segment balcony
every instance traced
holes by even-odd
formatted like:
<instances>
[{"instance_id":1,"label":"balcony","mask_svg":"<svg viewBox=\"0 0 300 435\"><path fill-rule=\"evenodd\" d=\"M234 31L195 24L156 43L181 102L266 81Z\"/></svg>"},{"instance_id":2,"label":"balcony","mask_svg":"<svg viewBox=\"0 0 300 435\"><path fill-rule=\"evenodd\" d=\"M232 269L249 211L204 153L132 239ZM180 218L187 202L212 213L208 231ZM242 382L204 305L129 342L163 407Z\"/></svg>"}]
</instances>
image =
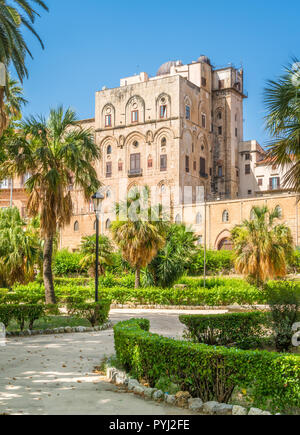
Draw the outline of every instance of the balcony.
<instances>
[{"instance_id":1,"label":"balcony","mask_svg":"<svg viewBox=\"0 0 300 435\"><path fill-rule=\"evenodd\" d=\"M141 169L132 169L128 171L128 177L131 178L138 177L142 177L143 175L143 170Z\"/></svg>"},{"instance_id":2,"label":"balcony","mask_svg":"<svg viewBox=\"0 0 300 435\"><path fill-rule=\"evenodd\" d=\"M205 173L200 171L199 174L201 178L203 178L208 179L208 174Z\"/></svg>"}]
</instances>

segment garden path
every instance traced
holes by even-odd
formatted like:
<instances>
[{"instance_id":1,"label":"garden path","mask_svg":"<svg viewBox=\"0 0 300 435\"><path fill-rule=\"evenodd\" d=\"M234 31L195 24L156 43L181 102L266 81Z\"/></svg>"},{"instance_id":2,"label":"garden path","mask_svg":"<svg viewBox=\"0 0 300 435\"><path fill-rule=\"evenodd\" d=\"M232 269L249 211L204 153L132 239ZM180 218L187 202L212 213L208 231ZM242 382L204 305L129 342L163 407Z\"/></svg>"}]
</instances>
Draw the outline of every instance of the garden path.
<instances>
[{"instance_id":1,"label":"garden path","mask_svg":"<svg viewBox=\"0 0 300 435\"><path fill-rule=\"evenodd\" d=\"M94 367L98 365L103 357L114 353L113 333L111 329L106 331L87 333L67 334L52 336L38 336L19 338L11 338L7 340L6 346L0 348L0 414L69 415L89 414L106 415L163 415L190 414L190 411L146 401L131 394L121 393L119 389L92 372ZM151 331L160 334L179 338L182 334L183 327L178 320L178 315L187 312L164 310L112 310L110 318L114 323L134 317L145 317L151 321Z\"/></svg>"}]
</instances>

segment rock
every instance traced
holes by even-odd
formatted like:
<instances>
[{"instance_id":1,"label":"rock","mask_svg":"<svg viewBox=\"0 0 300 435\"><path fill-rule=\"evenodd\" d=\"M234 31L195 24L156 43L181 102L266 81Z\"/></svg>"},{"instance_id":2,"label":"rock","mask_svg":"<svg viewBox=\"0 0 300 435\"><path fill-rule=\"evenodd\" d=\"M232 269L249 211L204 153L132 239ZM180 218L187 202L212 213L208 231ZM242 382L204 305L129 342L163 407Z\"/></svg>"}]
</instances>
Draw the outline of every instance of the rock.
<instances>
[{"instance_id":1,"label":"rock","mask_svg":"<svg viewBox=\"0 0 300 435\"><path fill-rule=\"evenodd\" d=\"M138 386L135 386L133 390L134 394L142 396L144 393L145 388L140 385L136 385Z\"/></svg>"},{"instance_id":2,"label":"rock","mask_svg":"<svg viewBox=\"0 0 300 435\"><path fill-rule=\"evenodd\" d=\"M115 381L116 385L125 385L125 383L127 379L127 377L126 373L121 371L117 371L115 378Z\"/></svg>"},{"instance_id":3,"label":"rock","mask_svg":"<svg viewBox=\"0 0 300 435\"><path fill-rule=\"evenodd\" d=\"M67 333L72 333L73 331L71 327L68 326L64 328L64 332Z\"/></svg>"},{"instance_id":4,"label":"rock","mask_svg":"<svg viewBox=\"0 0 300 435\"><path fill-rule=\"evenodd\" d=\"M176 401L176 405L183 408L188 408L188 402L191 397L191 396L188 392L184 392L180 391L175 395Z\"/></svg>"},{"instance_id":5,"label":"rock","mask_svg":"<svg viewBox=\"0 0 300 435\"><path fill-rule=\"evenodd\" d=\"M128 384L128 389L129 391L133 391L134 387L139 386L139 382L135 379L129 379Z\"/></svg>"},{"instance_id":6,"label":"rock","mask_svg":"<svg viewBox=\"0 0 300 435\"><path fill-rule=\"evenodd\" d=\"M263 415L273 415L271 413L267 411L263 411L262 414Z\"/></svg>"},{"instance_id":7,"label":"rock","mask_svg":"<svg viewBox=\"0 0 300 435\"><path fill-rule=\"evenodd\" d=\"M209 402L207 402L204 404L202 409L205 414L212 415L232 415L233 406L231 405L224 404L213 401Z\"/></svg>"},{"instance_id":8,"label":"rock","mask_svg":"<svg viewBox=\"0 0 300 435\"><path fill-rule=\"evenodd\" d=\"M175 289L183 290L187 288L188 286L184 284L178 284L174 286L174 290Z\"/></svg>"},{"instance_id":9,"label":"rock","mask_svg":"<svg viewBox=\"0 0 300 435\"><path fill-rule=\"evenodd\" d=\"M81 333L86 332L86 328L82 326L78 326L77 328L76 326L76 331L77 333Z\"/></svg>"},{"instance_id":10,"label":"rock","mask_svg":"<svg viewBox=\"0 0 300 435\"><path fill-rule=\"evenodd\" d=\"M149 399L151 399L153 395L157 390L156 388L145 388L144 391L144 396Z\"/></svg>"},{"instance_id":11,"label":"rock","mask_svg":"<svg viewBox=\"0 0 300 435\"><path fill-rule=\"evenodd\" d=\"M114 369L116 368L108 367L106 371L106 376L109 381L112 381L113 377L114 374L116 370Z\"/></svg>"},{"instance_id":12,"label":"rock","mask_svg":"<svg viewBox=\"0 0 300 435\"><path fill-rule=\"evenodd\" d=\"M64 333L65 332L65 328L63 327L59 327L61 328L58 328L59 333Z\"/></svg>"},{"instance_id":13,"label":"rock","mask_svg":"<svg viewBox=\"0 0 300 435\"><path fill-rule=\"evenodd\" d=\"M232 415L247 415L247 409L241 406L235 405L234 404L232 411Z\"/></svg>"},{"instance_id":14,"label":"rock","mask_svg":"<svg viewBox=\"0 0 300 435\"><path fill-rule=\"evenodd\" d=\"M154 392L152 397L153 397L154 400L159 401L163 400L164 399L164 395L163 391L159 390L158 390Z\"/></svg>"},{"instance_id":15,"label":"rock","mask_svg":"<svg viewBox=\"0 0 300 435\"><path fill-rule=\"evenodd\" d=\"M202 410L203 405L203 401L199 398L188 399L188 405L189 409L194 411L198 411Z\"/></svg>"},{"instance_id":16,"label":"rock","mask_svg":"<svg viewBox=\"0 0 300 435\"><path fill-rule=\"evenodd\" d=\"M263 412L261 409L255 408L251 408L248 414L249 415L263 415L264 410Z\"/></svg>"},{"instance_id":17,"label":"rock","mask_svg":"<svg viewBox=\"0 0 300 435\"><path fill-rule=\"evenodd\" d=\"M175 395L165 394L165 402L170 405L175 405L176 403L176 399Z\"/></svg>"}]
</instances>

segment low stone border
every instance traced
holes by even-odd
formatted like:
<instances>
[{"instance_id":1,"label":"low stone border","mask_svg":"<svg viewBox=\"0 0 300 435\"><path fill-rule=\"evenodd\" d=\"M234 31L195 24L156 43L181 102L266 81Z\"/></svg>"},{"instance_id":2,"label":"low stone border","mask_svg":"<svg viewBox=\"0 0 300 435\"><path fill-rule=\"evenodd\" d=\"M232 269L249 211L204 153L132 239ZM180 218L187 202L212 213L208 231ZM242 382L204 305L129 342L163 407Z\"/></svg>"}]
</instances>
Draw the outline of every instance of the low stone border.
<instances>
[{"instance_id":1,"label":"low stone border","mask_svg":"<svg viewBox=\"0 0 300 435\"><path fill-rule=\"evenodd\" d=\"M267 305L240 305L236 304L227 306L184 306L162 305L149 305L127 304L124 305L120 304L112 304L110 309L136 309L155 310L153 309L160 310L174 310L187 311L185 310L194 311L204 311L211 310L209 311L222 310L226 310L230 312L246 312L254 310L259 310L263 311L270 310L270 307Z\"/></svg>"},{"instance_id":2,"label":"low stone border","mask_svg":"<svg viewBox=\"0 0 300 435\"><path fill-rule=\"evenodd\" d=\"M62 327L53 329L39 330L27 330L15 332L11 332L7 331L6 333L6 337L23 337L41 335L54 335L58 334L81 333L94 332L106 330L112 328L113 325L111 321L110 321L100 326L92 327L85 327L81 326L73 327Z\"/></svg>"},{"instance_id":3,"label":"low stone border","mask_svg":"<svg viewBox=\"0 0 300 435\"><path fill-rule=\"evenodd\" d=\"M237 405L230 405L213 401L204 403L200 398L192 398L189 393L180 391L175 395L171 395L155 388L148 388L141 384L135 379L129 378L126 372L117 369L113 367L107 367L106 374L108 381L118 386L125 387L128 392L132 392L137 395L147 400L151 400L182 408L189 409L203 415L272 415L271 413L257 408L252 408L248 409Z\"/></svg>"}]
</instances>

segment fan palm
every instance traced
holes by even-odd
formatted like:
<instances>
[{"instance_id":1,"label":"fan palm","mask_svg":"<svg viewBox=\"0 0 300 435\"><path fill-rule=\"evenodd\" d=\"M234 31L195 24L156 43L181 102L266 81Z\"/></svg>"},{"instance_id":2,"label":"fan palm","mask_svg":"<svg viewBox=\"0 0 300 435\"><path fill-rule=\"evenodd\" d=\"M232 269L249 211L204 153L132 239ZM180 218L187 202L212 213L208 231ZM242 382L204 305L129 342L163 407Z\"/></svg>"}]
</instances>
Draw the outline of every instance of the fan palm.
<instances>
[{"instance_id":1,"label":"fan palm","mask_svg":"<svg viewBox=\"0 0 300 435\"><path fill-rule=\"evenodd\" d=\"M27 105L27 100L23 96L23 90L18 81L11 78L9 74L7 74L7 78L5 90L4 100L2 101L2 105L0 105L0 131L7 130L10 124L20 120L22 116L21 112L22 106Z\"/></svg>"},{"instance_id":2,"label":"fan palm","mask_svg":"<svg viewBox=\"0 0 300 435\"><path fill-rule=\"evenodd\" d=\"M264 93L265 105L268 113L266 117L266 126L273 138L269 147L269 153L272 164L277 164L282 167L291 166L286 175L284 181L285 186L300 192L300 63L294 58L294 64L285 68L285 72L278 81L269 81Z\"/></svg>"},{"instance_id":3,"label":"fan palm","mask_svg":"<svg viewBox=\"0 0 300 435\"><path fill-rule=\"evenodd\" d=\"M286 276L287 270L287 263L293 252L293 241L291 231L285 224L275 224L276 220L280 218L280 210L269 211L265 205L264 207L254 207L251 214L252 220L245 220L242 225L236 226L231 233L236 255L235 266L238 273L248 276L250 280L260 286L269 279Z\"/></svg>"},{"instance_id":4,"label":"fan palm","mask_svg":"<svg viewBox=\"0 0 300 435\"><path fill-rule=\"evenodd\" d=\"M197 251L196 243L198 238L193 231L182 224L172 224L168 229L166 237L166 245L159 251L157 255L148 266L146 272L146 281L148 285L154 285L164 288L171 287L184 273L184 272L190 263L193 256Z\"/></svg>"},{"instance_id":5,"label":"fan palm","mask_svg":"<svg viewBox=\"0 0 300 435\"><path fill-rule=\"evenodd\" d=\"M93 276L95 275L96 248L96 235L92 236L87 236L82 238L80 251L83 256L80 262L81 267L89 270L90 275ZM99 269L100 275L103 275L105 271L105 266L113 265L112 253L113 249L110 241L108 237L101 235L99 238Z\"/></svg>"},{"instance_id":6,"label":"fan palm","mask_svg":"<svg viewBox=\"0 0 300 435\"><path fill-rule=\"evenodd\" d=\"M27 225L20 216L19 210L15 208L0 210L0 272L2 285L11 286L16 282L23 284L33 279L34 275L34 267L38 264L39 246L39 241L38 232L32 230L30 223Z\"/></svg>"},{"instance_id":7,"label":"fan palm","mask_svg":"<svg viewBox=\"0 0 300 435\"><path fill-rule=\"evenodd\" d=\"M81 129L77 123L76 113L69 109L65 111L62 106L55 110L51 110L48 121L41 117L37 119L32 117L22 122L20 132L2 140L6 151L6 160L0 166L0 177L19 175L30 173L30 177L26 183L26 188L29 194L27 207L30 217L40 215L41 235L44 241L43 272L47 303L55 303L55 296L53 283L52 266L53 242L56 235L57 229L69 224L72 216L73 205L71 192L73 188L82 191L85 199L89 202L92 195L101 186L92 163L100 158L100 152L95 142L91 131Z\"/></svg>"},{"instance_id":8,"label":"fan palm","mask_svg":"<svg viewBox=\"0 0 300 435\"><path fill-rule=\"evenodd\" d=\"M141 269L147 266L157 254L157 252L165 245L165 235L167 226L162 217L161 212L161 207L151 208L148 202L149 189L145 188L145 198L136 190L132 192L128 199L123 203L117 205L117 220L111 224L111 230L114 242L118 245L121 250L123 257L136 271L135 288L140 288L140 275ZM128 218L122 220L123 216Z\"/></svg>"},{"instance_id":9,"label":"fan palm","mask_svg":"<svg viewBox=\"0 0 300 435\"><path fill-rule=\"evenodd\" d=\"M5 0L0 0L0 62L3 62L7 67L11 61L13 64L20 80L21 81L29 75L25 64L26 53L31 57L33 57L25 41L21 31L22 27L28 30L38 39L43 49L44 47L43 43L33 26L36 19L39 15L35 7L36 6L48 11L48 8L45 2L41 0L11 0L10 4Z\"/></svg>"}]
</instances>

